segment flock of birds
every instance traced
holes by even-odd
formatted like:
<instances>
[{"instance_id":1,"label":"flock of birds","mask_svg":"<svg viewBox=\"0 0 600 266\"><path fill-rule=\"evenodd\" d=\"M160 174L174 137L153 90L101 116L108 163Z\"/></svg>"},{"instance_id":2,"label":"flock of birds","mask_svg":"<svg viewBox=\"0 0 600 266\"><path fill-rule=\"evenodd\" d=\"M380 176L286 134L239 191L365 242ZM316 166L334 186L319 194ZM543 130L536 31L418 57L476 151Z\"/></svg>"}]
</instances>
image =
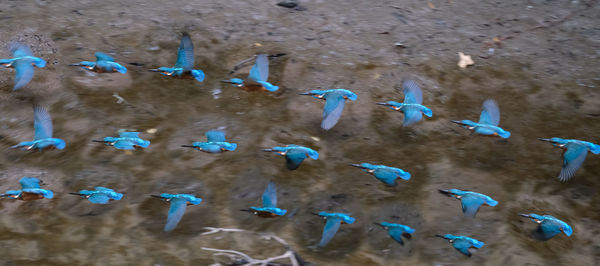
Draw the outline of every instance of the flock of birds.
<instances>
[{"instance_id":1,"label":"flock of birds","mask_svg":"<svg viewBox=\"0 0 600 266\"><path fill-rule=\"evenodd\" d=\"M570 179L581 166L588 153L600 154L600 146L589 142L572 139L550 138L539 138L565 150L562 168L559 178L562 182ZM408 126L421 121L423 116L432 117L433 111L422 104L422 92L416 82L408 80L403 83L404 102L387 101L375 104L389 107L404 114L403 126ZM27 150L64 149L66 145L64 140L53 137L53 129L50 115L44 107L34 104L34 140L22 142L10 148L22 148ZM7 68L14 68L16 73L14 91L29 83L34 73L34 66L41 68L47 64L44 60L34 56L29 48L25 44L14 43L11 48L13 59L0 59L0 66ZM356 93L343 89L332 89L328 90L312 90L302 94L325 100L321 127L326 130L331 129L338 121L342 113L346 100L356 101L357 97ZM511 134L499 126L500 112L497 103L490 99L484 102L482 111L478 122L468 120L452 121L476 135L509 138ZM178 78L193 79L202 82L205 77L203 70L194 69L194 58L193 45L189 35L184 32L178 51L177 61L173 67L160 67L151 71ZM222 81L247 90L276 91L280 88L268 82L268 55L260 54L255 57L255 63L251 69L248 77L244 80L237 78ZM168 232L174 229L184 214L187 206L200 204L202 199L190 194L163 194L151 196L171 203L164 231ZM495 206L499 203L485 194L457 189L439 190L444 195L460 200L464 215L474 217L482 205ZM53 197L53 191L40 188L40 180L33 177L23 177L20 181L21 189L8 191L0 196L25 201ZM296 170L306 158L317 160L319 156L318 152L310 148L297 145L288 145L263 150L267 152L274 152L285 157L287 169ZM550 215L531 214L519 214L539 224L537 232L545 239L549 239L562 232L568 236L572 235L572 228L566 223ZM220 130L212 130L205 133L206 141L181 146L209 153L217 153L236 150L237 144L226 141L225 132ZM398 178L410 180L411 174L399 168L367 163L350 165L364 170L388 186L395 186ZM277 207L277 198L276 185L271 181L263 193L261 207L253 207L243 210L261 217L276 217L285 215L287 211ZM355 222L355 218L343 213L322 212L314 214L327 220L318 246L325 246L334 236L342 224L351 224ZM120 132L118 137L106 137L101 140L93 140L113 147L117 149L130 150L149 147L150 141L139 138L139 132ZM108 55L97 51L95 62L84 61L71 65L81 67L89 71L126 73L127 69ZM97 204L104 204L122 199L123 195L111 189L103 187L95 187L95 190L82 190L74 194ZM485 243L470 237L446 234L437 236L448 240L459 252L471 257L470 248L481 248ZM405 225L382 221L376 224L388 231L389 236L399 243L404 244L402 237L409 238L416 230Z\"/></svg>"}]
</instances>

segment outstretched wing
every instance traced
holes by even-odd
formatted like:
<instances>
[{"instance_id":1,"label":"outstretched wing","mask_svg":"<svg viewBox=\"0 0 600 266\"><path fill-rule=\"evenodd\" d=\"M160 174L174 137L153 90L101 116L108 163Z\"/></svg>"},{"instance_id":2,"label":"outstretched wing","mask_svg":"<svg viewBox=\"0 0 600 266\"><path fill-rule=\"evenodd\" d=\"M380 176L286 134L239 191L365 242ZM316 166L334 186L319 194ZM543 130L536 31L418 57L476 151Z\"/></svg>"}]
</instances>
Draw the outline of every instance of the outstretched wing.
<instances>
[{"instance_id":1,"label":"outstretched wing","mask_svg":"<svg viewBox=\"0 0 600 266\"><path fill-rule=\"evenodd\" d=\"M139 138L139 132L120 132L119 135L119 137L124 138Z\"/></svg>"},{"instance_id":2,"label":"outstretched wing","mask_svg":"<svg viewBox=\"0 0 600 266\"><path fill-rule=\"evenodd\" d=\"M339 229L342 220L340 218L330 217L328 218L322 234L322 237L319 243L319 246L325 246L335 235Z\"/></svg>"},{"instance_id":3,"label":"outstretched wing","mask_svg":"<svg viewBox=\"0 0 600 266\"><path fill-rule=\"evenodd\" d=\"M134 145L131 141L123 140L118 140L120 141L116 141L113 146L118 149L127 150L133 150L135 149Z\"/></svg>"},{"instance_id":4,"label":"outstretched wing","mask_svg":"<svg viewBox=\"0 0 600 266\"><path fill-rule=\"evenodd\" d=\"M207 138L207 142L225 142L226 140L225 135L226 137L226 133L224 131L220 130L213 130L206 132L205 135Z\"/></svg>"},{"instance_id":5,"label":"outstretched wing","mask_svg":"<svg viewBox=\"0 0 600 266\"><path fill-rule=\"evenodd\" d=\"M15 60L13 64L13 66L15 69L15 84L12 90L16 90L26 85L30 82L33 77L34 73L34 68L31 61L26 59L24 60Z\"/></svg>"},{"instance_id":6,"label":"outstretched wing","mask_svg":"<svg viewBox=\"0 0 600 266\"><path fill-rule=\"evenodd\" d=\"M176 226L181 219L185 212L187 204L187 200L180 198L172 198L170 201L170 207L167 219L167 222L164 228L164 231L167 232L172 231Z\"/></svg>"},{"instance_id":7,"label":"outstretched wing","mask_svg":"<svg viewBox=\"0 0 600 266\"><path fill-rule=\"evenodd\" d=\"M114 58L107 54L102 52L96 52L95 55L97 61L107 61L114 62Z\"/></svg>"},{"instance_id":8,"label":"outstretched wing","mask_svg":"<svg viewBox=\"0 0 600 266\"><path fill-rule=\"evenodd\" d=\"M382 168L377 168L373 173L376 178L388 186L396 186L397 184L395 180L396 180L398 176L396 172L390 169Z\"/></svg>"},{"instance_id":9,"label":"outstretched wing","mask_svg":"<svg viewBox=\"0 0 600 266\"><path fill-rule=\"evenodd\" d=\"M467 216L471 217L475 217L479 209L484 202L485 202L483 198L476 196L470 195L466 195L461 198L461 202L463 213Z\"/></svg>"},{"instance_id":10,"label":"outstretched wing","mask_svg":"<svg viewBox=\"0 0 600 266\"><path fill-rule=\"evenodd\" d=\"M420 88L415 81L411 80L406 80L408 81L403 82L403 92L405 95L404 103L413 104L422 104L422 92Z\"/></svg>"},{"instance_id":11,"label":"outstretched wing","mask_svg":"<svg viewBox=\"0 0 600 266\"><path fill-rule=\"evenodd\" d=\"M496 102L492 99L487 99L483 104L483 109L481 114L480 117L479 123L482 124L486 124L496 126L499 124L500 118L500 113L499 108Z\"/></svg>"},{"instance_id":12,"label":"outstretched wing","mask_svg":"<svg viewBox=\"0 0 600 266\"><path fill-rule=\"evenodd\" d=\"M12 52L13 57L17 57L32 56L33 54L31 50L27 45L20 43L12 43L10 46L11 54Z\"/></svg>"},{"instance_id":13,"label":"outstretched wing","mask_svg":"<svg viewBox=\"0 0 600 266\"><path fill-rule=\"evenodd\" d=\"M303 161L303 160L307 158L306 153L305 153L301 151L290 151L285 155L286 161L286 165L289 170L294 170L298 168Z\"/></svg>"},{"instance_id":14,"label":"outstretched wing","mask_svg":"<svg viewBox=\"0 0 600 266\"><path fill-rule=\"evenodd\" d=\"M422 112L419 110L415 108L405 108L403 112L404 114L403 126L409 126L418 122L422 119Z\"/></svg>"},{"instance_id":15,"label":"outstretched wing","mask_svg":"<svg viewBox=\"0 0 600 266\"><path fill-rule=\"evenodd\" d=\"M249 74L249 78L255 81L267 81L269 72L268 66L268 59L266 54L257 54L255 63L251 69Z\"/></svg>"},{"instance_id":16,"label":"outstretched wing","mask_svg":"<svg viewBox=\"0 0 600 266\"><path fill-rule=\"evenodd\" d=\"M573 177L575 173L581 166L585 160L589 150L588 146L584 144L570 142L567 145L567 151L563 155L563 163L561 171L558 177L560 181L566 181Z\"/></svg>"},{"instance_id":17,"label":"outstretched wing","mask_svg":"<svg viewBox=\"0 0 600 266\"><path fill-rule=\"evenodd\" d=\"M33 189L40 188L39 183L39 179L32 177L22 177L19 182L22 187L22 189Z\"/></svg>"},{"instance_id":18,"label":"outstretched wing","mask_svg":"<svg viewBox=\"0 0 600 266\"><path fill-rule=\"evenodd\" d=\"M323 129L328 130L332 128L338 121L341 116L342 112L344 108L345 100L342 95L337 95L326 98L326 102L324 107L323 116L323 120L321 126Z\"/></svg>"},{"instance_id":19,"label":"outstretched wing","mask_svg":"<svg viewBox=\"0 0 600 266\"><path fill-rule=\"evenodd\" d=\"M194 49L192 41L188 33L184 32L182 37L178 51L178 55L176 63L174 68L182 68L185 70L191 70L194 65Z\"/></svg>"},{"instance_id":20,"label":"outstretched wing","mask_svg":"<svg viewBox=\"0 0 600 266\"><path fill-rule=\"evenodd\" d=\"M404 245L404 240L403 242L402 236L404 232L401 228L393 227L391 228L390 228L388 232L389 236L399 243L399 244Z\"/></svg>"},{"instance_id":21,"label":"outstretched wing","mask_svg":"<svg viewBox=\"0 0 600 266\"><path fill-rule=\"evenodd\" d=\"M266 208L275 208L277 205L277 199L276 188L275 184L273 181L269 182L262 196L263 207Z\"/></svg>"},{"instance_id":22,"label":"outstretched wing","mask_svg":"<svg viewBox=\"0 0 600 266\"><path fill-rule=\"evenodd\" d=\"M469 251L470 246L471 248L471 244L469 241L462 239L455 239L452 244L454 248L458 250L460 252L469 257L473 256L472 255Z\"/></svg>"},{"instance_id":23,"label":"outstretched wing","mask_svg":"<svg viewBox=\"0 0 600 266\"><path fill-rule=\"evenodd\" d=\"M91 202L95 204L107 204L110 200L110 199L107 194L103 193L94 193L87 199Z\"/></svg>"},{"instance_id":24,"label":"outstretched wing","mask_svg":"<svg viewBox=\"0 0 600 266\"><path fill-rule=\"evenodd\" d=\"M48 111L42 106L34 105L34 140L38 140L48 138L52 138L53 132L53 127L51 117Z\"/></svg>"}]
</instances>

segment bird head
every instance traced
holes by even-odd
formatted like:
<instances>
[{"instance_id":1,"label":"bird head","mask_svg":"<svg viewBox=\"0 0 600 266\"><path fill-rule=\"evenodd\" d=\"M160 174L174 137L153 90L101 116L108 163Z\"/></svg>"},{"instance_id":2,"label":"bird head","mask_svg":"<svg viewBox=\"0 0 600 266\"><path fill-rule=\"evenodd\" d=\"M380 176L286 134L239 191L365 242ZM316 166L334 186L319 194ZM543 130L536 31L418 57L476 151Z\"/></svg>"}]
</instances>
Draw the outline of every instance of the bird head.
<instances>
[{"instance_id":1,"label":"bird head","mask_svg":"<svg viewBox=\"0 0 600 266\"><path fill-rule=\"evenodd\" d=\"M540 223L546 218L542 216L537 214L532 213L530 214L520 214L518 215L524 217L529 218L533 221L537 223Z\"/></svg>"},{"instance_id":2,"label":"bird head","mask_svg":"<svg viewBox=\"0 0 600 266\"><path fill-rule=\"evenodd\" d=\"M367 163L362 163L358 164L348 164L351 166L363 169L364 170L370 170L374 168L375 166L371 164Z\"/></svg>"},{"instance_id":3,"label":"bird head","mask_svg":"<svg viewBox=\"0 0 600 266\"><path fill-rule=\"evenodd\" d=\"M566 144L568 143L568 141L564 139L555 137L551 138L538 138L538 140L545 141L545 142L549 142L556 146L561 147Z\"/></svg>"},{"instance_id":4,"label":"bird head","mask_svg":"<svg viewBox=\"0 0 600 266\"><path fill-rule=\"evenodd\" d=\"M23 191L17 190L10 190L5 193L0 195L0 197L10 197L8 198L18 199L20 196L22 192Z\"/></svg>"},{"instance_id":5,"label":"bird head","mask_svg":"<svg viewBox=\"0 0 600 266\"><path fill-rule=\"evenodd\" d=\"M91 70L95 67L96 63L97 62L85 61L81 61L81 62L73 64L70 64L70 66L79 66L85 68L89 70Z\"/></svg>"}]
</instances>

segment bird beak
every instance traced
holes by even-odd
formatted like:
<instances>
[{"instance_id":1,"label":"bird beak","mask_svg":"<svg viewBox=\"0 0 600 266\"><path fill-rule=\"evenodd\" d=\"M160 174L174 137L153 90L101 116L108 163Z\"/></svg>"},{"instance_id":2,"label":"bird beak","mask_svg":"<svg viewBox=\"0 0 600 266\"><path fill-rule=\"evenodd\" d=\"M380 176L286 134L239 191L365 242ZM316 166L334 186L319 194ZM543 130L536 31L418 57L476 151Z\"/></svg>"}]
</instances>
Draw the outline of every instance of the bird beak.
<instances>
[{"instance_id":1,"label":"bird beak","mask_svg":"<svg viewBox=\"0 0 600 266\"><path fill-rule=\"evenodd\" d=\"M449 197L452 197L453 195L450 191L446 190L439 189L439 191L440 193L445 195Z\"/></svg>"},{"instance_id":2,"label":"bird beak","mask_svg":"<svg viewBox=\"0 0 600 266\"><path fill-rule=\"evenodd\" d=\"M105 141L103 140L92 140L92 142L96 142L105 143Z\"/></svg>"},{"instance_id":3,"label":"bird beak","mask_svg":"<svg viewBox=\"0 0 600 266\"><path fill-rule=\"evenodd\" d=\"M264 149L261 151L268 152L273 152L273 149Z\"/></svg>"},{"instance_id":4,"label":"bird beak","mask_svg":"<svg viewBox=\"0 0 600 266\"><path fill-rule=\"evenodd\" d=\"M195 148L194 147L193 145L181 145L181 147Z\"/></svg>"},{"instance_id":5,"label":"bird beak","mask_svg":"<svg viewBox=\"0 0 600 266\"><path fill-rule=\"evenodd\" d=\"M318 213L311 212L311 214L321 217Z\"/></svg>"},{"instance_id":6,"label":"bird beak","mask_svg":"<svg viewBox=\"0 0 600 266\"><path fill-rule=\"evenodd\" d=\"M437 234L434 236L438 237L443 238L445 239L446 238L442 235Z\"/></svg>"},{"instance_id":7,"label":"bird beak","mask_svg":"<svg viewBox=\"0 0 600 266\"><path fill-rule=\"evenodd\" d=\"M526 214L517 214L520 216L528 218L531 218L530 215Z\"/></svg>"},{"instance_id":8,"label":"bird beak","mask_svg":"<svg viewBox=\"0 0 600 266\"><path fill-rule=\"evenodd\" d=\"M466 125L460 121L454 120L450 120L450 122L463 126Z\"/></svg>"},{"instance_id":9,"label":"bird beak","mask_svg":"<svg viewBox=\"0 0 600 266\"><path fill-rule=\"evenodd\" d=\"M225 83L234 84L232 81L228 80L221 80L221 82Z\"/></svg>"},{"instance_id":10,"label":"bird beak","mask_svg":"<svg viewBox=\"0 0 600 266\"><path fill-rule=\"evenodd\" d=\"M287 54L285 53L280 53L276 54L268 55L269 58L274 58L282 56L284 56Z\"/></svg>"},{"instance_id":11,"label":"bird beak","mask_svg":"<svg viewBox=\"0 0 600 266\"><path fill-rule=\"evenodd\" d=\"M158 69L148 69L148 71L156 72L160 72L160 70Z\"/></svg>"},{"instance_id":12,"label":"bird beak","mask_svg":"<svg viewBox=\"0 0 600 266\"><path fill-rule=\"evenodd\" d=\"M4 194L0 194L0 197L7 197L10 195Z\"/></svg>"},{"instance_id":13,"label":"bird beak","mask_svg":"<svg viewBox=\"0 0 600 266\"><path fill-rule=\"evenodd\" d=\"M149 195L152 197L156 198L163 199L161 196L157 195Z\"/></svg>"},{"instance_id":14,"label":"bird beak","mask_svg":"<svg viewBox=\"0 0 600 266\"><path fill-rule=\"evenodd\" d=\"M377 105L390 106L390 104L383 102L380 102L376 103Z\"/></svg>"},{"instance_id":15,"label":"bird beak","mask_svg":"<svg viewBox=\"0 0 600 266\"><path fill-rule=\"evenodd\" d=\"M74 195L81 196L83 196L79 193L70 192L69 194Z\"/></svg>"},{"instance_id":16,"label":"bird beak","mask_svg":"<svg viewBox=\"0 0 600 266\"><path fill-rule=\"evenodd\" d=\"M309 92L304 92L306 93L301 93L298 95L305 95L312 96L313 94Z\"/></svg>"},{"instance_id":17,"label":"bird beak","mask_svg":"<svg viewBox=\"0 0 600 266\"><path fill-rule=\"evenodd\" d=\"M240 211L249 212L253 212L251 210L247 209L241 209Z\"/></svg>"},{"instance_id":18,"label":"bird beak","mask_svg":"<svg viewBox=\"0 0 600 266\"><path fill-rule=\"evenodd\" d=\"M382 227L385 228L382 224L378 223L374 222L376 223L372 223L374 224Z\"/></svg>"},{"instance_id":19,"label":"bird beak","mask_svg":"<svg viewBox=\"0 0 600 266\"><path fill-rule=\"evenodd\" d=\"M69 66L82 66L82 65L78 63L73 63L75 64L69 64Z\"/></svg>"},{"instance_id":20,"label":"bird beak","mask_svg":"<svg viewBox=\"0 0 600 266\"><path fill-rule=\"evenodd\" d=\"M363 167L359 164L348 164L351 166L363 169L365 169L365 167Z\"/></svg>"},{"instance_id":21,"label":"bird beak","mask_svg":"<svg viewBox=\"0 0 600 266\"><path fill-rule=\"evenodd\" d=\"M545 138L538 138L538 140L548 142L552 142L551 139Z\"/></svg>"}]
</instances>

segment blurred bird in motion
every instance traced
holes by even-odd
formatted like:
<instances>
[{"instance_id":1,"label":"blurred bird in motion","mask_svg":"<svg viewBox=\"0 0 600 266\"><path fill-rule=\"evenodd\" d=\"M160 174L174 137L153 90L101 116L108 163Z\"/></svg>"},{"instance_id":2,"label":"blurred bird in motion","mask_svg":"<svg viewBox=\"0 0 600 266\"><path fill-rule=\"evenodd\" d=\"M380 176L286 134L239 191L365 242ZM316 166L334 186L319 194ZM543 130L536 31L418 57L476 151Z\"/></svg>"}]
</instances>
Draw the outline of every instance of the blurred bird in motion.
<instances>
[{"instance_id":1,"label":"blurred bird in motion","mask_svg":"<svg viewBox=\"0 0 600 266\"><path fill-rule=\"evenodd\" d=\"M466 129L471 130L473 134L488 136L500 137L505 139L510 137L510 132L506 131L498 126L500 119L500 112L497 103L491 99L487 99L483 104L483 109L478 123L473 122L469 120L451 120L451 122L455 123Z\"/></svg>"},{"instance_id":2,"label":"blurred bird in motion","mask_svg":"<svg viewBox=\"0 0 600 266\"><path fill-rule=\"evenodd\" d=\"M35 200L46 198L50 199L53 198L53 192L49 190L45 189L41 189L39 184L40 180L36 178L32 177L22 177L19 182L21 186L21 190L10 190L3 194L0 194L0 197L4 197L26 201Z\"/></svg>"},{"instance_id":3,"label":"blurred bird in motion","mask_svg":"<svg viewBox=\"0 0 600 266\"><path fill-rule=\"evenodd\" d=\"M299 94L302 95L307 95L312 96L317 99L324 99L326 102L324 108L323 115L323 119L321 124L321 128L328 130L332 128L338 121L341 116L346 100L356 101L357 95L349 90L343 89L331 89L329 90L312 90L308 92Z\"/></svg>"},{"instance_id":4,"label":"blurred bird in motion","mask_svg":"<svg viewBox=\"0 0 600 266\"><path fill-rule=\"evenodd\" d=\"M170 202L170 208L168 213L167 222L164 228L164 232L169 232L173 230L179 222L184 214L186 210L187 205L196 205L200 203L202 199L189 194L173 194L163 193L159 195L151 195L152 197L159 198L167 202Z\"/></svg>"},{"instance_id":5,"label":"blurred bird in motion","mask_svg":"<svg viewBox=\"0 0 600 266\"><path fill-rule=\"evenodd\" d=\"M563 162L561 171L558 177L560 181L566 181L573 177L576 171L581 167L587 156L588 152L595 154L600 154L600 145L599 145L584 141L572 139L563 139L555 137L549 139L545 138L539 138L539 140L549 142L555 146L563 149Z\"/></svg>"},{"instance_id":6,"label":"blurred bird in motion","mask_svg":"<svg viewBox=\"0 0 600 266\"><path fill-rule=\"evenodd\" d=\"M360 164L350 164L348 165L363 169L364 171L369 173L375 176L378 180L382 182L388 186L397 186L396 179L401 178L405 180L409 180L411 178L411 174L401 169L393 167L389 167L384 165L375 165L367 163L362 163Z\"/></svg>"},{"instance_id":7,"label":"blurred bird in motion","mask_svg":"<svg viewBox=\"0 0 600 266\"><path fill-rule=\"evenodd\" d=\"M251 207L248 209L244 209L240 211L244 211L249 212L264 218L270 218L285 215L287 211L279 208L277 208L277 199L276 188L275 183L272 181L268 183L268 184L262 196L262 207Z\"/></svg>"},{"instance_id":8,"label":"blurred bird in motion","mask_svg":"<svg viewBox=\"0 0 600 266\"><path fill-rule=\"evenodd\" d=\"M432 117L432 110L422 105L423 98L421 89L414 80L408 80L402 83L403 91L405 97L403 103L392 101L375 103L379 105L388 106L392 109L403 113L404 117L403 126L408 126L418 122L422 119L422 115L424 114L428 117Z\"/></svg>"},{"instance_id":9,"label":"blurred bird in motion","mask_svg":"<svg viewBox=\"0 0 600 266\"><path fill-rule=\"evenodd\" d=\"M45 108L34 104L34 141L21 142L18 144L11 147L9 149L22 148L28 150L36 149L40 151L47 149L64 149L66 145L65 141L57 138L53 138L53 128L51 116Z\"/></svg>"},{"instance_id":10,"label":"blurred bird in motion","mask_svg":"<svg viewBox=\"0 0 600 266\"><path fill-rule=\"evenodd\" d=\"M114 58L109 55L102 52L95 52L96 62L88 61L83 61L74 64L70 64L70 66L79 66L87 70L100 73L107 73L118 72L124 75L128 70L123 66L115 62Z\"/></svg>"},{"instance_id":11,"label":"blurred bird in motion","mask_svg":"<svg viewBox=\"0 0 600 266\"><path fill-rule=\"evenodd\" d=\"M200 82L204 81L205 76L204 72L199 69L193 69L195 57L194 56L194 49L192 41L188 33L184 32L182 36L178 52L177 60L173 68L165 67L160 67L156 69L150 69L150 71L159 72L163 75L170 76L177 78L188 79L195 79Z\"/></svg>"},{"instance_id":12,"label":"blurred bird in motion","mask_svg":"<svg viewBox=\"0 0 600 266\"><path fill-rule=\"evenodd\" d=\"M77 193L70 193L68 194L76 195L88 200L92 203L97 204L106 204L113 200L122 200L123 194L115 192L113 189L102 187L95 187L95 190L81 190Z\"/></svg>"},{"instance_id":13,"label":"blurred bird in motion","mask_svg":"<svg viewBox=\"0 0 600 266\"><path fill-rule=\"evenodd\" d=\"M403 242L402 236L403 236L408 239L412 238L411 237L411 234L415 232L415 229L411 228L410 227L405 225L386 222L382 222L380 223L373 223L380 226L384 229L388 231L388 235L397 242L402 245L404 245L404 240Z\"/></svg>"},{"instance_id":14,"label":"blurred bird in motion","mask_svg":"<svg viewBox=\"0 0 600 266\"><path fill-rule=\"evenodd\" d=\"M318 152L312 149L297 145L291 144L284 147L274 147L270 149L265 149L262 151L269 152L274 152L286 157L286 165L289 170L294 170L298 168L303 161L305 159L309 157L313 159L313 160L317 160L319 156Z\"/></svg>"},{"instance_id":15,"label":"blurred bird in motion","mask_svg":"<svg viewBox=\"0 0 600 266\"><path fill-rule=\"evenodd\" d=\"M187 147L197 149L197 150L209 153L218 153L228 151L233 151L237 148L237 144L233 143L226 142L226 133L221 130L210 130L205 133L207 140L206 142L193 142L192 145L182 145L182 147Z\"/></svg>"},{"instance_id":16,"label":"blurred bird in motion","mask_svg":"<svg viewBox=\"0 0 600 266\"><path fill-rule=\"evenodd\" d=\"M325 246L326 244L330 242L337 232L341 224L351 224L355 222L355 218L351 217L346 214L340 213L330 213L322 211L318 213L311 213L321 217L326 220L326 222L319 245L321 247Z\"/></svg>"},{"instance_id":17,"label":"blurred bird in motion","mask_svg":"<svg viewBox=\"0 0 600 266\"><path fill-rule=\"evenodd\" d=\"M141 139L139 136L139 132L120 132L118 137L106 137L102 140L91 140L94 142L98 142L103 143L109 146L112 146L118 149L129 150L133 150L138 147L145 148L150 145L150 141Z\"/></svg>"},{"instance_id":18,"label":"blurred bird in motion","mask_svg":"<svg viewBox=\"0 0 600 266\"><path fill-rule=\"evenodd\" d=\"M10 48L13 58L9 59L0 59L0 67L9 68L14 68L16 73L15 74L15 84L13 88L13 91L18 89L26 85L30 82L33 77L34 73L34 66L41 68L46 67L46 61L38 57L34 57L32 52L30 48L26 45L21 43L11 43Z\"/></svg>"},{"instance_id":19,"label":"blurred bird in motion","mask_svg":"<svg viewBox=\"0 0 600 266\"><path fill-rule=\"evenodd\" d=\"M440 189L439 192L449 197L455 198L461 200L462 210L465 216L474 217L477 213L480 207L484 204L491 206L495 206L499 203L490 197L486 195L475 192L469 191L464 191L457 189L444 190Z\"/></svg>"},{"instance_id":20,"label":"blurred bird in motion","mask_svg":"<svg viewBox=\"0 0 600 266\"><path fill-rule=\"evenodd\" d=\"M451 234L447 234L443 235L435 235L438 237L443 238L447 240L452 244L454 248L463 254L469 257L473 256L472 255L469 250L469 248L476 248L478 249L484 246L484 242L482 242L472 238L464 236L455 236Z\"/></svg>"},{"instance_id":21,"label":"blurred bird in motion","mask_svg":"<svg viewBox=\"0 0 600 266\"><path fill-rule=\"evenodd\" d=\"M520 216L528 218L539 225L536 232L536 236L538 236L543 240L547 240L555 236L561 232L568 236L571 236L573 232L572 228L566 223L550 215L540 215L532 213L530 214L519 214Z\"/></svg>"},{"instance_id":22,"label":"blurred bird in motion","mask_svg":"<svg viewBox=\"0 0 600 266\"><path fill-rule=\"evenodd\" d=\"M268 54L257 54L255 63L251 69L248 77L244 80L237 78L233 78L229 80L224 80L221 82L229 83L237 87L252 91L265 90L272 92L278 91L279 87L271 84L267 82L269 73L269 69Z\"/></svg>"}]
</instances>

